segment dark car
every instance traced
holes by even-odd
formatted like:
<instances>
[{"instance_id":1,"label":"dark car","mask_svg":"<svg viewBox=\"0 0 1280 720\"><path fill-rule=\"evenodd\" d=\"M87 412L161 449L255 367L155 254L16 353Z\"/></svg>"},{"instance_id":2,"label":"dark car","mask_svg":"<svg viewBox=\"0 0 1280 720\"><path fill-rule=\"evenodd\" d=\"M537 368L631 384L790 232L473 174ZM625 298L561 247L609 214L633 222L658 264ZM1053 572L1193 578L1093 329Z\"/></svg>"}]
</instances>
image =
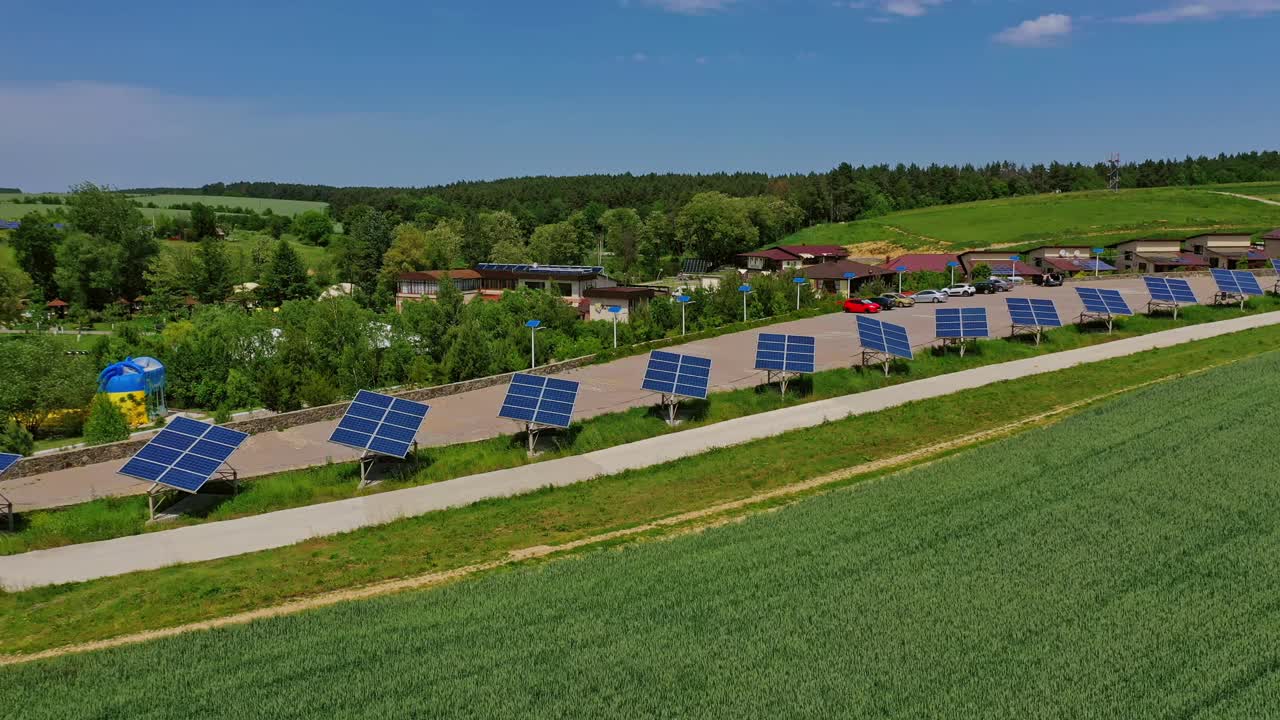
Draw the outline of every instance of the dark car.
<instances>
[{"instance_id":1,"label":"dark car","mask_svg":"<svg viewBox=\"0 0 1280 720\"><path fill-rule=\"evenodd\" d=\"M1061 275L1054 273L1048 273L1043 276L1042 281L1042 285L1046 287L1058 287L1063 285L1063 278Z\"/></svg>"},{"instance_id":2,"label":"dark car","mask_svg":"<svg viewBox=\"0 0 1280 720\"><path fill-rule=\"evenodd\" d=\"M874 303L880 306L882 310L890 310L896 308L898 305L897 299L889 295L881 295L869 299Z\"/></svg>"},{"instance_id":3,"label":"dark car","mask_svg":"<svg viewBox=\"0 0 1280 720\"><path fill-rule=\"evenodd\" d=\"M1000 287L997 283L990 280L984 280L973 283L973 287L978 294L994 294L1000 291Z\"/></svg>"}]
</instances>

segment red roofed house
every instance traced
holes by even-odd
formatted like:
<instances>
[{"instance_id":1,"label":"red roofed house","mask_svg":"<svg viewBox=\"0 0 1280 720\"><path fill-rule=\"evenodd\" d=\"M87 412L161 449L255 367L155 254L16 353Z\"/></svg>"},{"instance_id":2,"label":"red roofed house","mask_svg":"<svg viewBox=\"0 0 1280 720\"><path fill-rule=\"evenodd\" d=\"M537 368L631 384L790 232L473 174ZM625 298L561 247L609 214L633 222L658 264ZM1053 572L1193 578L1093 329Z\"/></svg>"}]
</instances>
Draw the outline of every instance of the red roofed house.
<instances>
[{"instance_id":1,"label":"red roofed house","mask_svg":"<svg viewBox=\"0 0 1280 720\"><path fill-rule=\"evenodd\" d=\"M896 273L898 267L907 267L906 272L932 272L949 273L951 268L947 263L958 262L958 256L953 254L906 254L891 260L878 267Z\"/></svg>"},{"instance_id":2,"label":"red roofed house","mask_svg":"<svg viewBox=\"0 0 1280 720\"><path fill-rule=\"evenodd\" d=\"M1261 237L1265 247L1264 251L1268 257L1275 259L1280 259L1280 227L1266 234Z\"/></svg>"},{"instance_id":3,"label":"red roofed house","mask_svg":"<svg viewBox=\"0 0 1280 720\"><path fill-rule=\"evenodd\" d=\"M1043 275L1044 271L1039 268L1022 261L1014 262L1009 259L1013 256L1021 253L1005 250L989 250L987 251L972 251L960 254L958 258L966 274L971 278L975 269L980 265L987 265L991 270L993 275L1009 276L1011 265L1016 276L1028 279Z\"/></svg>"},{"instance_id":4,"label":"red roofed house","mask_svg":"<svg viewBox=\"0 0 1280 720\"><path fill-rule=\"evenodd\" d=\"M763 272L771 272L798 269L802 267L822 263L843 260L850 254L844 247L833 245L795 245L750 252L737 255L738 265L750 271Z\"/></svg>"},{"instance_id":5,"label":"red roofed house","mask_svg":"<svg viewBox=\"0 0 1280 720\"><path fill-rule=\"evenodd\" d=\"M1252 245L1252 236L1248 234L1233 233L1231 234L1204 234L1192 237L1186 241L1192 252L1207 259L1210 268L1236 269L1242 261L1250 268L1269 267L1268 254L1254 249Z\"/></svg>"},{"instance_id":6,"label":"red roofed house","mask_svg":"<svg viewBox=\"0 0 1280 720\"><path fill-rule=\"evenodd\" d=\"M831 294L847 293L849 289L849 280L844 277L846 273L853 273L857 276L852 281L852 286L855 291L863 284L875 279L891 277L895 274L882 268L854 261L843 260L835 262L821 263L802 268L799 274L809 280L815 291Z\"/></svg>"},{"instance_id":7,"label":"red roofed house","mask_svg":"<svg viewBox=\"0 0 1280 720\"><path fill-rule=\"evenodd\" d=\"M454 286L463 294L464 301L469 302L478 296L481 290L481 275L473 270L464 269L448 271L420 271L403 273L397 276L396 309L402 311L406 302L426 300L434 300L438 294L442 277L447 273Z\"/></svg>"},{"instance_id":8,"label":"red roofed house","mask_svg":"<svg viewBox=\"0 0 1280 720\"><path fill-rule=\"evenodd\" d=\"M1147 238L1119 242L1108 245L1114 255L1113 263L1120 271L1155 272L1171 272L1202 269L1208 267L1208 262L1203 256L1182 250L1182 241L1178 239Z\"/></svg>"}]
</instances>

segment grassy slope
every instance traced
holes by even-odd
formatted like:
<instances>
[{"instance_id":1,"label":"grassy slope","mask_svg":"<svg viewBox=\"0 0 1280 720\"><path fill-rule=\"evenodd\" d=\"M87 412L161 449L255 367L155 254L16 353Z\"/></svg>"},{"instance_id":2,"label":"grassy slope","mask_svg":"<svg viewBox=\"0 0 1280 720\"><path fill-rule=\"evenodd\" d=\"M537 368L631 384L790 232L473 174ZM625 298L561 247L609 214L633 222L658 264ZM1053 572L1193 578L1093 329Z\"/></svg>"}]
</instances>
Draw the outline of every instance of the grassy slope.
<instances>
[{"instance_id":1,"label":"grassy slope","mask_svg":"<svg viewBox=\"0 0 1280 720\"><path fill-rule=\"evenodd\" d=\"M121 716L317 717L785 717L802 713L828 717L1187 717L1204 711L1216 717L1263 717L1280 712L1280 611L1272 592L1280 583L1280 505L1265 418L1280 387L1280 355L1271 355L1111 401L1060 423L848 491L831 493L739 525L447 587L6 671L3 678L26 717ZM1210 447L1232 446L1230 474ZM184 677L183 683L156 684L156 675ZM744 472L771 456L753 452ZM1167 402L1170 396L1202 398L1196 404Z\"/></svg>"},{"instance_id":2,"label":"grassy slope","mask_svg":"<svg viewBox=\"0 0 1280 720\"><path fill-rule=\"evenodd\" d=\"M176 195L139 195L132 198L141 204L154 203L162 208L167 208L175 204L187 204L201 202L210 205L220 205L253 209L259 212L269 208L276 214L292 215L311 210L323 211L327 207L327 203L306 201L267 199L225 196Z\"/></svg>"},{"instance_id":3,"label":"grassy slope","mask_svg":"<svg viewBox=\"0 0 1280 720\"><path fill-rule=\"evenodd\" d=\"M506 499L497 499L270 551L71 585L0 595L0 617L6 618L6 632L0 636L0 650L23 652L211 618L388 579L447 570L505 558L510 551L537 545L558 545L768 491L834 471L919 450L1069 404L1197 368L1254 356L1274 349L1280 341L1280 328L1267 328L1108 361L911 404L888 411L845 419L726 450L716 451L656 467Z\"/></svg>"},{"instance_id":4,"label":"grassy slope","mask_svg":"<svg viewBox=\"0 0 1280 720\"><path fill-rule=\"evenodd\" d=\"M1280 226L1280 207L1219 195L1202 188L1156 188L1115 193L1093 192L1033 196L905 211L870 220L808 228L786 239L783 244L808 243L863 245L854 254L884 255L902 251L951 251L999 246L1026 248L1052 241L1086 245L1148 235L1190 236L1198 231L1230 227L1254 232ZM1244 193L1255 186L1220 186L1224 190Z\"/></svg>"},{"instance_id":5,"label":"grassy slope","mask_svg":"<svg viewBox=\"0 0 1280 720\"><path fill-rule=\"evenodd\" d=\"M578 422L560 450L543 453L536 461L566 457L797 404L859 392L979 366L1040 355L1182 326L1239 316L1238 307L1186 307L1176 321L1167 316L1137 316L1124 320L1111 335L1073 325L1049 332L1043 345L1001 339L981 342L962 358L956 353L924 353L889 379L877 372L855 372L842 368L810 375L804 397L794 391L784 398L752 388L713 393L708 404L695 407L696 417L672 429L650 408L635 408ZM347 463L271 475L246 482L240 494L217 507L206 516L184 518L182 525L223 520L352 497L371 492L385 492L529 463L522 441L510 435L487 440L426 449L418 454L423 467L362 492L357 490L357 466ZM105 498L62 509L22 513L18 532L0 534L0 555L171 529L173 524L147 526L145 497ZM1252 312L1280 309L1280 299L1270 296L1250 300Z\"/></svg>"}]
</instances>

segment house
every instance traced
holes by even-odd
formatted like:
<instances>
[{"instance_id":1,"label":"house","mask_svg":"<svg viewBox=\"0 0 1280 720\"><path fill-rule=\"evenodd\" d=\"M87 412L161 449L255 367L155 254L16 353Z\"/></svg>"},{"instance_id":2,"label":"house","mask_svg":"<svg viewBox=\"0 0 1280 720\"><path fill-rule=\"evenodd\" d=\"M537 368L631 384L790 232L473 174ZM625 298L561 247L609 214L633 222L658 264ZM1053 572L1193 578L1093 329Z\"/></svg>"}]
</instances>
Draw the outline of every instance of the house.
<instances>
[{"instance_id":1,"label":"house","mask_svg":"<svg viewBox=\"0 0 1280 720\"><path fill-rule=\"evenodd\" d=\"M905 267L907 273L922 272L932 272L949 273L952 268L949 263L958 261L958 256L953 254L905 254L886 262L878 267L891 272L896 272L898 267Z\"/></svg>"},{"instance_id":2,"label":"house","mask_svg":"<svg viewBox=\"0 0 1280 720\"><path fill-rule=\"evenodd\" d=\"M844 247L832 245L798 245L794 246L782 246L735 255L738 266L754 272L773 272L793 270L806 266L847 259L849 253Z\"/></svg>"},{"instance_id":3,"label":"house","mask_svg":"<svg viewBox=\"0 0 1280 720\"><path fill-rule=\"evenodd\" d=\"M972 251L960 254L958 258L966 275L972 278L976 268L981 265L985 265L991 269L991 274L1007 276L1012 275L1029 279L1044 275L1044 270L1021 260L1016 262L1011 261L1011 257L1017 253L1006 250L986 250L982 251Z\"/></svg>"},{"instance_id":4,"label":"house","mask_svg":"<svg viewBox=\"0 0 1280 720\"><path fill-rule=\"evenodd\" d=\"M1048 272L1071 274L1080 272L1113 271L1117 269L1094 255L1092 246L1068 246L1052 245L1038 247L1024 253L1024 257L1034 266Z\"/></svg>"},{"instance_id":5,"label":"house","mask_svg":"<svg viewBox=\"0 0 1280 720\"><path fill-rule=\"evenodd\" d=\"M438 295L441 279L447 274L451 282L462 294L465 301L469 302L479 295L481 283L481 274L473 270L462 270L444 271L434 270L401 273L397 278L396 307L397 311L402 311L405 303L424 300L434 300Z\"/></svg>"},{"instance_id":6,"label":"house","mask_svg":"<svg viewBox=\"0 0 1280 720\"><path fill-rule=\"evenodd\" d=\"M1203 256L1182 250L1182 240L1170 238L1146 238L1118 242L1107 246L1114 256L1113 264L1121 271L1146 273L1151 272L1160 273L1202 269L1208 267L1208 262Z\"/></svg>"},{"instance_id":7,"label":"house","mask_svg":"<svg viewBox=\"0 0 1280 720\"><path fill-rule=\"evenodd\" d=\"M402 272L397 278L396 306L401 311L405 302L437 298L441 280L446 274L468 302L477 299L498 299L504 291L522 288L548 291L560 297L586 315L585 292L590 289L616 286L615 282L605 274L602 267L523 264L482 263L470 270Z\"/></svg>"},{"instance_id":8,"label":"house","mask_svg":"<svg viewBox=\"0 0 1280 720\"><path fill-rule=\"evenodd\" d=\"M650 286L613 286L588 288L583 292L587 307L586 318L590 320L602 320L613 321L615 315L608 310L614 305L622 309L617 314L617 322L629 322L631 312L638 306L649 302L659 293L660 289Z\"/></svg>"},{"instance_id":9,"label":"house","mask_svg":"<svg viewBox=\"0 0 1280 720\"><path fill-rule=\"evenodd\" d=\"M1251 234L1202 234L1187 239L1186 243L1191 252L1206 259L1210 268L1225 268L1234 269L1243 261L1250 268L1267 267L1268 255L1253 248Z\"/></svg>"},{"instance_id":10,"label":"house","mask_svg":"<svg viewBox=\"0 0 1280 720\"><path fill-rule=\"evenodd\" d=\"M1260 237L1264 245L1264 251L1267 256L1274 259L1280 259L1280 227Z\"/></svg>"},{"instance_id":11,"label":"house","mask_svg":"<svg viewBox=\"0 0 1280 720\"><path fill-rule=\"evenodd\" d=\"M846 277L846 273L854 273L856 277L852 281L852 288L856 292L861 285L876 279L889 280L896 274L883 268L849 260L823 263L802 268L798 274L809 280L811 285L816 292L828 294L848 293L850 281Z\"/></svg>"}]
</instances>

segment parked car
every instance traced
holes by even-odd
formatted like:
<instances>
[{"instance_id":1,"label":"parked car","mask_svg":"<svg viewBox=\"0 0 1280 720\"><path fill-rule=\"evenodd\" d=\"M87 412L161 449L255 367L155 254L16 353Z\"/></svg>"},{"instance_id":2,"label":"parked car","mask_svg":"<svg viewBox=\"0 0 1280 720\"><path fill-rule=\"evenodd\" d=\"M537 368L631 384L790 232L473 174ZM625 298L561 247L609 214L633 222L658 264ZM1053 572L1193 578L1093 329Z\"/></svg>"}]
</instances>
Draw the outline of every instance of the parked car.
<instances>
[{"instance_id":1,"label":"parked car","mask_svg":"<svg viewBox=\"0 0 1280 720\"><path fill-rule=\"evenodd\" d=\"M1020 276L1013 275L1003 279L1013 286L1020 286L1025 284L1025 279Z\"/></svg>"},{"instance_id":2,"label":"parked car","mask_svg":"<svg viewBox=\"0 0 1280 720\"><path fill-rule=\"evenodd\" d=\"M995 285L996 289L1002 292L1010 292L1016 284L1007 279L995 276L988 278L988 281Z\"/></svg>"},{"instance_id":3,"label":"parked car","mask_svg":"<svg viewBox=\"0 0 1280 720\"><path fill-rule=\"evenodd\" d=\"M871 301L879 305L882 310L892 310L898 306L897 299L890 295L882 295L871 298Z\"/></svg>"},{"instance_id":4,"label":"parked car","mask_svg":"<svg viewBox=\"0 0 1280 720\"><path fill-rule=\"evenodd\" d=\"M918 303L945 303L948 299L948 295L944 292L937 290L929 289L916 292L912 298Z\"/></svg>"},{"instance_id":5,"label":"parked car","mask_svg":"<svg viewBox=\"0 0 1280 720\"><path fill-rule=\"evenodd\" d=\"M890 292L892 293L886 293L886 297L892 297L895 301L895 307L911 307L915 305L916 301L914 298L905 293Z\"/></svg>"},{"instance_id":6,"label":"parked car","mask_svg":"<svg viewBox=\"0 0 1280 720\"><path fill-rule=\"evenodd\" d=\"M1000 288L996 283L989 279L975 282L972 286L977 294L993 294L1000 292Z\"/></svg>"},{"instance_id":7,"label":"parked car","mask_svg":"<svg viewBox=\"0 0 1280 720\"><path fill-rule=\"evenodd\" d=\"M962 296L965 297L970 297L976 294L977 291L973 285L966 283L959 283L948 286L945 290L948 295L952 297Z\"/></svg>"},{"instance_id":8,"label":"parked car","mask_svg":"<svg viewBox=\"0 0 1280 720\"><path fill-rule=\"evenodd\" d=\"M1058 287L1063 285L1063 279L1061 275L1054 273L1049 273L1043 276L1041 284L1045 287Z\"/></svg>"},{"instance_id":9,"label":"parked car","mask_svg":"<svg viewBox=\"0 0 1280 720\"><path fill-rule=\"evenodd\" d=\"M849 313L878 313L882 310L878 304L869 300L861 298L850 298L844 301L843 306L844 312Z\"/></svg>"}]
</instances>

